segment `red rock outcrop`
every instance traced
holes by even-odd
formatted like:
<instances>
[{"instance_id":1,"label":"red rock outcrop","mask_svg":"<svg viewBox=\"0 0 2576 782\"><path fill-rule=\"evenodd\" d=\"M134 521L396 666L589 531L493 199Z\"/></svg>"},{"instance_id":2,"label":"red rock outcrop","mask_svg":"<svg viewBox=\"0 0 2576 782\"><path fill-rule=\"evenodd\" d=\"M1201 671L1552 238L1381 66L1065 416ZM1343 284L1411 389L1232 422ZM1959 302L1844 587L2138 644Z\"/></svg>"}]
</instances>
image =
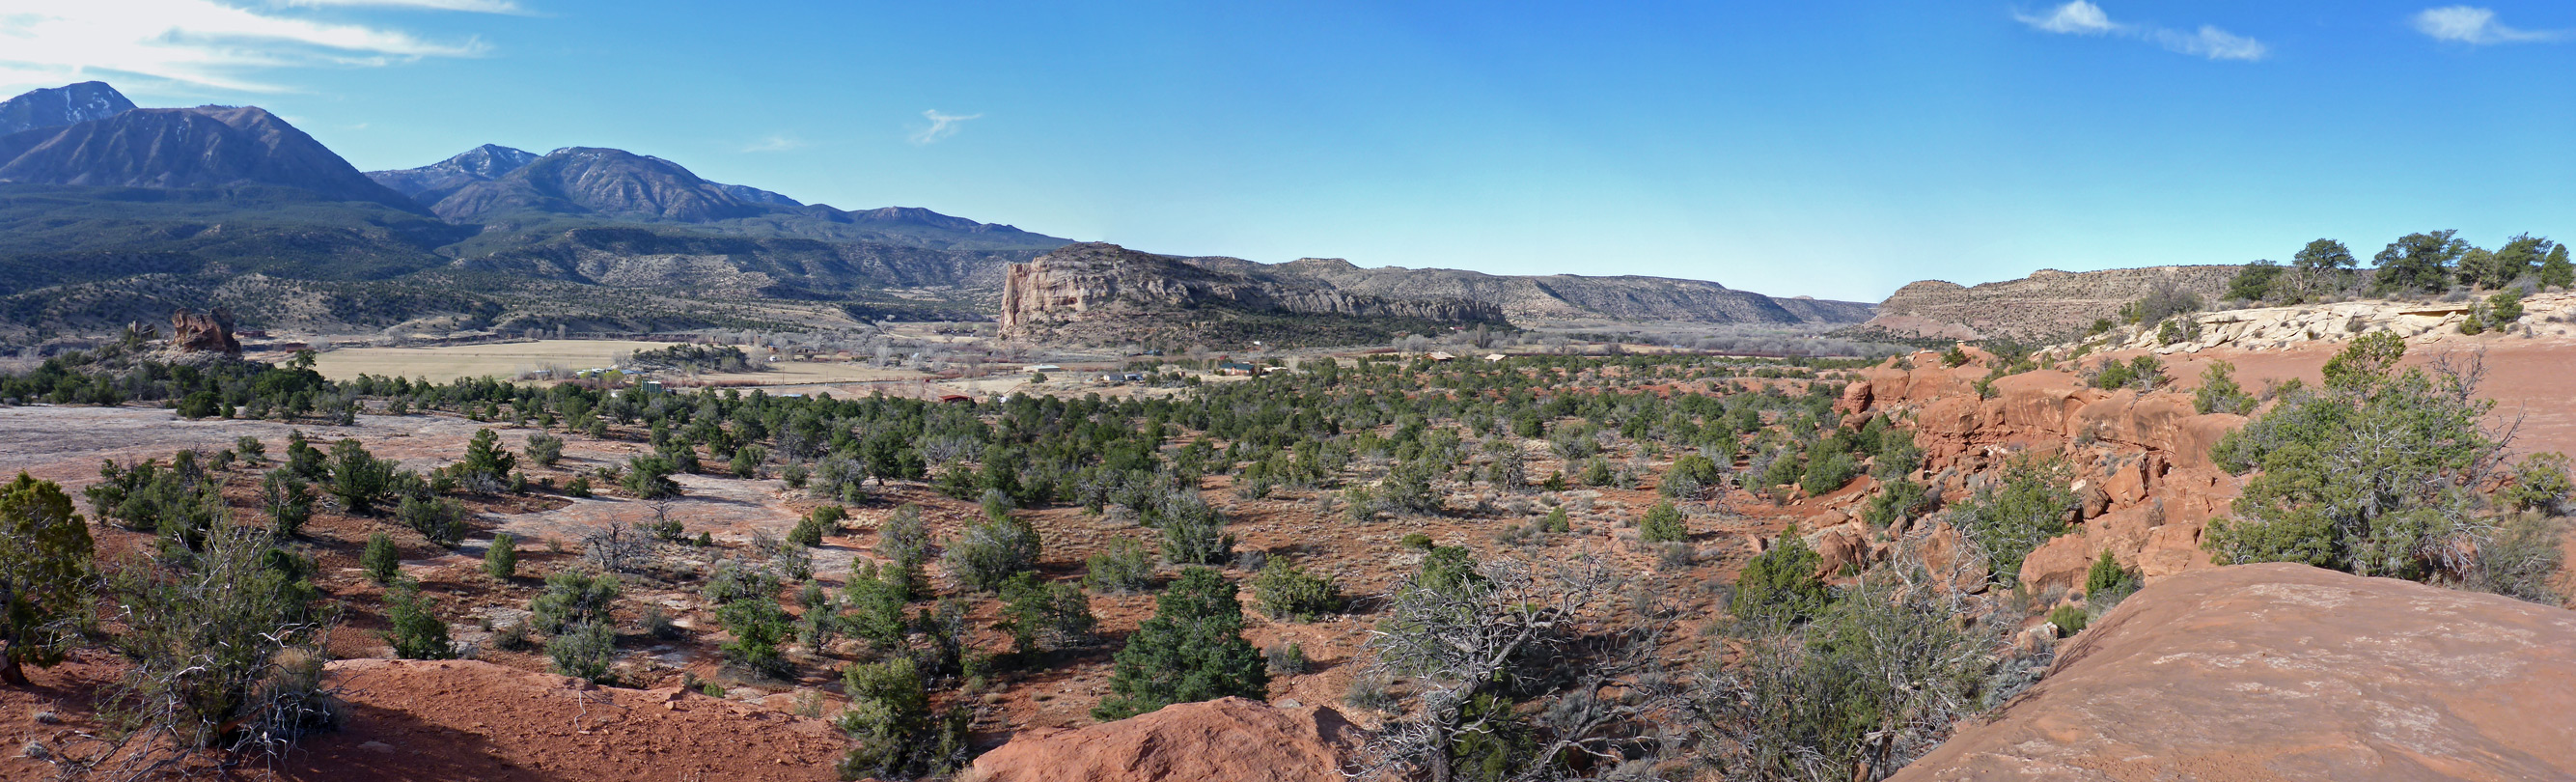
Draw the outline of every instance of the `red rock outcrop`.
<instances>
[{"instance_id":1,"label":"red rock outcrop","mask_svg":"<svg viewBox=\"0 0 2576 782\"><path fill-rule=\"evenodd\" d=\"M2260 564L2201 570L2160 581L2139 592L2063 647L2050 674L1987 722L1966 724L1954 738L1893 777L1906 782L1941 780L2528 780L2576 778L2576 612L2486 595L2287 564Z\"/></svg>"},{"instance_id":2,"label":"red rock outcrop","mask_svg":"<svg viewBox=\"0 0 2576 782\"><path fill-rule=\"evenodd\" d=\"M230 313L221 307L206 313L199 313L183 308L175 311L171 314L172 336L171 341L174 349L184 352L214 352L237 357L243 350L234 335Z\"/></svg>"},{"instance_id":3,"label":"red rock outcrop","mask_svg":"<svg viewBox=\"0 0 2576 782\"><path fill-rule=\"evenodd\" d=\"M972 769L989 782L1180 782L1186 780L1263 780L1279 782L1343 782L1342 766L1364 735L1328 706L1284 709L1248 699L1230 697L1208 702L1177 704L1137 717L1071 730L1039 730L1024 733L976 760Z\"/></svg>"},{"instance_id":4,"label":"red rock outcrop","mask_svg":"<svg viewBox=\"0 0 2576 782\"><path fill-rule=\"evenodd\" d=\"M2020 579L2042 590L2074 587L2102 550L2152 579L2213 564L2199 546L2207 520L2225 513L2240 489L2239 481L2211 464L2208 451L2225 434L2245 425L2245 416L2197 413L2190 396L2174 389L2149 393L2092 389L2075 375L2050 369L1992 379L1984 396L1973 385L1986 375L1988 357L1971 350L1971 363L1955 368L1942 367L1936 354L1915 354L1912 369L1899 369L1895 361L1861 373L1869 388L1867 412L1910 413L1918 445L1926 451L1925 474L1954 501L1967 497L1975 480L1999 466L2007 452L2032 451L2060 454L2073 469L2079 505L2077 529L2040 547L2024 560Z\"/></svg>"}]
</instances>

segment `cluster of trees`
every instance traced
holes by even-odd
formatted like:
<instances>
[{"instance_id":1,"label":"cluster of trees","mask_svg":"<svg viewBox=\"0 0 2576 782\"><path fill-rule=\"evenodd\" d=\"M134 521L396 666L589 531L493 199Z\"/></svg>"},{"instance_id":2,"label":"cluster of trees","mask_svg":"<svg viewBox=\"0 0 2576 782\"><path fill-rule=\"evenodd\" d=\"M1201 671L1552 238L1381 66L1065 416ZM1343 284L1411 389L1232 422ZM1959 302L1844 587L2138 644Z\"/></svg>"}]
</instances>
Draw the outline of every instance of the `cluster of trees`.
<instances>
[{"instance_id":1,"label":"cluster of trees","mask_svg":"<svg viewBox=\"0 0 2576 782\"><path fill-rule=\"evenodd\" d=\"M2576 287L2576 264L2571 264L2568 247L2543 237L2516 235L2494 250L2475 246L2457 237L2455 229L2408 234L2393 241L2371 259L2375 270L2365 280L2353 274L2360 261L2342 242L2323 238L2312 241L2296 253L2287 267L2266 259L2250 264L2230 283L2229 298L2295 304L2365 288L2372 296L2442 294L2455 286L2492 291L2518 286L2538 289Z\"/></svg>"}]
</instances>

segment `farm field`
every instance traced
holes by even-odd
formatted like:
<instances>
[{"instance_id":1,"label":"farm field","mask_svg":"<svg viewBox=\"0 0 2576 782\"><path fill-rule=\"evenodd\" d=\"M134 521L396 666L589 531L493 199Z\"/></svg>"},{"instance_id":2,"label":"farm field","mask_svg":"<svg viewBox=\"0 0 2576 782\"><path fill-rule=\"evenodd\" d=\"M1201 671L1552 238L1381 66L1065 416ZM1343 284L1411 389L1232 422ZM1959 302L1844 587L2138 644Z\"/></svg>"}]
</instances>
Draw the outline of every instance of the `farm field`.
<instances>
[{"instance_id":1,"label":"farm field","mask_svg":"<svg viewBox=\"0 0 2576 782\"><path fill-rule=\"evenodd\" d=\"M665 347L670 343L616 340L540 340L523 342L411 348L407 347L372 347L335 350L318 354L315 368L332 380L345 380L364 374L381 376L424 377L439 384L465 377L511 378L524 371L554 366L576 369L608 366L615 355Z\"/></svg>"},{"instance_id":2,"label":"farm field","mask_svg":"<svg viewBox=\"0 0 2576 782\"><path fill-rule=\"evenodd\" d=\"M439 384L466 377L513 378L526 371L550 367L577 369L610 366L617 355L666 347L672 343L617 340L540 340L536 341L431 347L373 347L336 350L318 354L315 368L332 380L347 380L363 374L423 378ZM847 363L780 361L761 372L700 375L701 381L732 384L785 385L883 381L923 377L919 371L882 369Z\"/></svg>"}]
</instances>

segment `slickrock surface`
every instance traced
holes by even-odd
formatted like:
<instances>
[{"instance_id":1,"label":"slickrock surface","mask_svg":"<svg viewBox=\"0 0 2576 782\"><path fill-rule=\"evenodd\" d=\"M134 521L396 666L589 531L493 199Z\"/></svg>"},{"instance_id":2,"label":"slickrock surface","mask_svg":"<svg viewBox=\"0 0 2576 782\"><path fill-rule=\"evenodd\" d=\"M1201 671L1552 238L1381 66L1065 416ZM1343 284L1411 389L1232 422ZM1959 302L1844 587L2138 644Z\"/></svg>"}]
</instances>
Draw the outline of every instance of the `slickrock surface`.
<instances>
[{"instance_id":1,"label":"slickrock surface","mask_svg":"<svg viewBox=\"0 0 2576 782\"><path fill-rule=\"evenodd\" d=\"M2194 571L2155 582L2063 647L2051 674L1986 724L1963 727L1955 738L1893 777L1908 782L1939 780L2535 780L2576 778L2576 612L2503 598L2287 564L2260 564Z\"/></svg>"}]
</instances>

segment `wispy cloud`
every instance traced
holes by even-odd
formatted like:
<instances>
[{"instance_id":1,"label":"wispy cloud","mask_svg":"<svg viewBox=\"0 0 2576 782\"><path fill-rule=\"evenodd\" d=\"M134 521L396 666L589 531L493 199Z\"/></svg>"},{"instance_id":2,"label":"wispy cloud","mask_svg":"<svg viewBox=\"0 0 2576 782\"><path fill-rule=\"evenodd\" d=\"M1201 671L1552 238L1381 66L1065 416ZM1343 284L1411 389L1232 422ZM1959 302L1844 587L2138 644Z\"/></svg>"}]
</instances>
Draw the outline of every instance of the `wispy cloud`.
<instances>
[{"instance_id":1,"label":"wispy cloud","mask_svg":"<svg viewBox=\"0 0 2576 782\"><path fill-rule=\"evenodd\" d=\"M2495 12L2491 9L2467 6L2445 6L2425 10L2412 17L2411 23L2416 30L2436 40L2474 45L2553 41L2565 38L2565 31L2536 31L2522 30L2502 25L2495 20Z\"/></svg>"},{"instance_id":2,"label":"wispy cloud","mask_svg":"<svg viewBox=\"0 0 2576 782\"><path fill-rule=\"evenodd\" d=\"M2256 61L2268 55L2268 48L2258 40L2234 34L2212 25L2202 25L2195 30L2188 31L2152 25L2116 22L2100 6L2086 0L2072 0L2041 13L2013 12L2014 19L2034 29L2055 34L2091 35L2114 35L2152 42L2170 51L2215 60Z\"/></svg>"},{"instance_id":3,"label":"wispy cloud","mask_svg":"<svg viewBox=\"0 0 2576 782\"><path fill-rule=\"evenodd\" d=\"M431 41L402 31L359 24L320 21L204 0L0 0L0 87L47 86L88 78L136 78L183 87L253 92L281 92L286 87L258 78L257 71L310 66L377 67L433 57L482 56L489 48L474 38L458 42Z\"/></svg>"},{"instance_id":4,"label":"wispy cloud","mask_svg":"<svg viewBox=\"0 0 2576 782\"><path fill-rule=\"evenodd\" d=\"M527 14L526 10L511 0L276 0L277 5L301 7L379 7L505 14Z\"/></svg>"},{"instance_id":5,"label":"wispy cloud","mask_svg":"<svg viewBox=\"0 0 2576 782\"><path fill-rule=\"evenodd\" d=\"M927 145L954 135L961 129L961 125L966 121L981 118L983 114L963 115L954 115L944 114L934 109L924 111L922 115L930 121L930 125L910 135L911 142L920 145Z\"/></svg>"},{"instance_id":6,"label":"wispy cloud","mask_svg":"<svg viewBox=\"0 0 2576 782\"><path fill-rule=\"evenodd\" d=\"M741 148L741 151L747 153L787 151L807 147L808 143L796 137L784 134L772 134Z\"/></svg>"},{"instance_id":7,"label":"wispy cloud","mask_svg":"<svg viewBox=\"0 0 2576 782\"><path fill-rule=\"evenodd\" d=\"M2203 25L2197 31L2189 33L2166 29L2153 29L2150 37L2170 51L2218 60L2254 61L2262 59L2268 52L2267 47L2257 40L2232 34L2214 26Z\"/></svg>"},{"instance_id":8,"label":"wispy cloud","mask_svg":"<svg viewBox=\"0 0 2576 782\"><path fill-rule=\"evenodd\" d=\"M2117 31L2118 26L2111 23L2105 11L2095 4L2081 0L2074 0L2041 15L2034 15L2015 12L2015 19L2034 28L2048 32L2066 34L2102 34Z\"/></svg>"}]
</instances>

